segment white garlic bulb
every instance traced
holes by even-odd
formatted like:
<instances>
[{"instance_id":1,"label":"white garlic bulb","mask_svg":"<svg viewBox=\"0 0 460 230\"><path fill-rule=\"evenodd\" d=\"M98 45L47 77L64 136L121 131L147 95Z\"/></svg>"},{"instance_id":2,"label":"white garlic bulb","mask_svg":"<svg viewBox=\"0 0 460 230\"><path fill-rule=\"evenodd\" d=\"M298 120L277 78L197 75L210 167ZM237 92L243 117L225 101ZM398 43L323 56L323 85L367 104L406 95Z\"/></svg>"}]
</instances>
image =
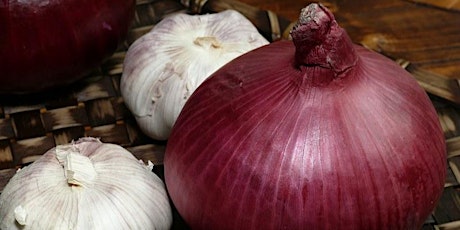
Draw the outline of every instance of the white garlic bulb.
<instances>
[{"instance_id":1,"label":"white garlic bulb","mask_svg":"<svg viewBox=\"0 0 460 230\"><path fill-rule=\"evenodd\" d=\"M144 163L140 163L132 154L120 146L113 144L105 144L94 138L82 138L77 141L67 145L61 145L50 150L32 164L18 171L6 186L0 196L0 229L4 230L15 229L80 229L84 230L93 229L169 229L172 224L172 212L163 181L150 170Z\"/></svg>"},{"instance_id":2,"label":"white garlic bulb","mask_svg":"<svg viewBox=\"0 0 460 230\"><path fill-rule=\"evenodd\" d=\"M160 21L152 30L135 41L128 49L124 62L123 72L121 80L121 93L128 108L134 115L142 131L149 136L158 140L166 140L169 136L172 127L187 99L203 81L220 67L237 57L249 51L269 43L258 31L256 27L246 18L235 10L227 10L219 13L200 15L188 15L184 13L176 13Z\"/></svg>"}]
</instances>

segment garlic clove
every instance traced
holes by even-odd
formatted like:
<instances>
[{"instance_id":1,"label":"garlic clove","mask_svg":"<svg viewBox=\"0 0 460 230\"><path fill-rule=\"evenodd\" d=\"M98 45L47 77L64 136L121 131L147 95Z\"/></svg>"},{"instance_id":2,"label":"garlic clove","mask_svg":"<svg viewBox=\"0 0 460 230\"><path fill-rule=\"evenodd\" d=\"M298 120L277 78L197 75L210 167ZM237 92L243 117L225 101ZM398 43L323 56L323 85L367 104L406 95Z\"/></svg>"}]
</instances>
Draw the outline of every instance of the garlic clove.
<instances>
[{"instance_id":1,"label":"garlic clove","mask_svg":"<svg viewBox=\"0 0 460 230\"><path fill-rule=\"evenodd\" d=\"M14 216L17 222L21 225L26 225L26 221L27 213L23 206L19 205L14 210Z\"/></svg>"}]
</instances>

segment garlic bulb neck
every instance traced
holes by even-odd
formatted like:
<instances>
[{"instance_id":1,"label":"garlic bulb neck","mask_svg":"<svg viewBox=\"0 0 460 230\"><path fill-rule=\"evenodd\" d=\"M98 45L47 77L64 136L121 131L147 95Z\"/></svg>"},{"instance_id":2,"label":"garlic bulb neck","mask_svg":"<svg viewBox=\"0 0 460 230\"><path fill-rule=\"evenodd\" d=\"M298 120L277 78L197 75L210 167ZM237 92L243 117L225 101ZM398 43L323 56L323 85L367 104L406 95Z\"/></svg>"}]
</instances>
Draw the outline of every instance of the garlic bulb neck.
<instances>
[{"instance_id":1,"label":"garlic bulb neck","mask_svg":"<svg viewBox=\"0 0 460 230\"><path fill-rule=\"evenodd\" d=\"M81 154L77 147L72 144L71 145L57 146L56 149L56 156L59 162L64 168L64 174L67 180L67 183L71 186L86 187L92 184L97 174L91 159L86 156Z\"/></svg>"},{"instance_id":2,"label":"garlic bulb neck","mask_svg":"<svg viewBox=\"0 0 460 230\"><path fill-rule=\"evenodd\" d=\"M212 48L216 49L221 48L222 45L221 44L217 39L216 37L212 36L205 36L203 37L197 37L194 41L193 43L196 45L200 46L204 48Z\"/></svg>"}]
</instances>

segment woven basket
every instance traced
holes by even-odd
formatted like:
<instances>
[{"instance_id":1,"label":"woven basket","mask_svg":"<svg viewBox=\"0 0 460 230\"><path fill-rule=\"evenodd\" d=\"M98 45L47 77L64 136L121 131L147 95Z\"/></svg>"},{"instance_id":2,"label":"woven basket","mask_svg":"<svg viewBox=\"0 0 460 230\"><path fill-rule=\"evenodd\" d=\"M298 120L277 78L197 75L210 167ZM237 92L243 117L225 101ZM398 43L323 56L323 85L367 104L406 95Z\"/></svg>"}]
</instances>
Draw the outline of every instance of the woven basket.
<instances>
[{"instance_id":1,"label":"woven basket","mask_svg":"<svg viewBox=\"0 0 460 230\"><path fill-rule=\"evenodd\" d=\"M85 136L100 137L103 142L115 143L125 147L140 159L152 161L156 165L153 171L163 178L162 164L165 142L155 141L142 134L132 115L126 107L120 94L119 84L122 71L122 64L126 51L130 44L148 31L167 14L182 11L192 13L218 12L227 9L236 9L253 22L268 40L288 39L293 23L269 10L264 10L236 1L226 0L193 1L165 0L137 0L135 20L126 41L110 59L105 62L88 77L77 83L60 90L33 95L17 97L0 97L0 192L18 168L32 162L55 145L67 143L74 139ZM441 199L432 216L428 218L423 229L460 229L460 170L460 131L455 127L460 126L460 111L454 99L427 89L436 108L446 136L448 152L448 172L444 192ZM173 229L186 229L185 225L176 211ZM414 74L422 85L433 84L433 78L428 82ZM443 93L448 92L455 95L459 94L456 88L444 90ZM344 25L345 29L353 29L349 19ZM337 11L335 13L339 21L346 18ZM413 65L407 65L407 62L399 62L415 70L419 70ZM357 31L352 31L351 36L354 40ZM331 4L331 8L338 6Z\"/></svg>"}]
</instances>

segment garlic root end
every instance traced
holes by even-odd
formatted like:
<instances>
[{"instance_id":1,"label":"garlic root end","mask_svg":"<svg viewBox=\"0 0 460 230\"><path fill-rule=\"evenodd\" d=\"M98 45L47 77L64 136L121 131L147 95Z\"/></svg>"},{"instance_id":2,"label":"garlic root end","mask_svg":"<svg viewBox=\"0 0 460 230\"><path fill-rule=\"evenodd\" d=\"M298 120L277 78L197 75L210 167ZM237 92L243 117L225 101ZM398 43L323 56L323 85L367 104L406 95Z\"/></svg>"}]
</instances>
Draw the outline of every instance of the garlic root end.
<instances>
[{"instance_id":1,"label":"garlic root end","mask_svg":"<svg viewBox=\"0 0 460 230\"><path fill-rule=\"evenodd\" d=\"M218 49L216 48L221 48L222 45L221 44L217 39L217 38L212 36L209 36L205 37L197 37L194 41L193 43L196 45L200 46L204 48L213 48Z\"/></svg>"}]
</instances>

